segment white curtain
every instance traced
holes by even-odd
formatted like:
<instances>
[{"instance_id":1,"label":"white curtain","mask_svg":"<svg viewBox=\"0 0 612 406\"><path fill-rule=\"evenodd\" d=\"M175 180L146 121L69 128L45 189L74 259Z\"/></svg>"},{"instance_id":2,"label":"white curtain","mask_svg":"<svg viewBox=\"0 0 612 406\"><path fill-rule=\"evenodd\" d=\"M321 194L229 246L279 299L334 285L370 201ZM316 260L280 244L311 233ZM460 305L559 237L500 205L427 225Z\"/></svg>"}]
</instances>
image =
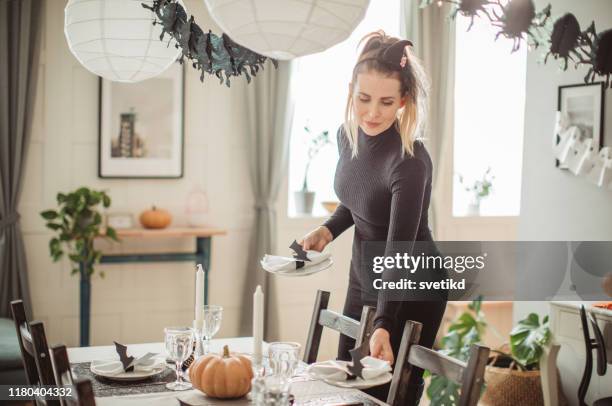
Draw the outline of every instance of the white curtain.
<instances>
[{"instance_id":1,"label":"white curtain","mask_svg":"<svg viewBox=\"0 0 612 406\"><path fill-rule=\"evenodd\" d=\"M261 285L266 298L265 315L266 326L277 324L270 318L277 316L269 306L271 295L266 272L261 269L259 262L265 253L271 253L276 244L276 204L288 157L290 132L294 109L290 93L291 62L280 62L277 70L269 61L246 88L245 97L247 112L248 127L245 136L249 150L248 155L252 189L255 202L255 223L253 228L247 270L247 277L243 293L242 318L240 325L240 335L252 336L252 295L257 285Z\"/></svg>"},{"instance_id":2,"label":"white curtain","mask_svg":"<svg viewBox=\"0 0 612 406\"><path fill-rule=\"evenodd\" d=\"M445 205L439 200L443 198L452 198L451 194L442 189L444 174L452 174L452 146L454 122L455 24L449 17L453 7L445 2L441 7L434 4L424 8L419 7L420 0L401 0L400 27L401 35L413 42L415 52L423 62L426 71L431 82L428 124L425 135L427 148L431 156L434 167L432 194L429 217L431 227L436 236L438 220L442 217L442 207L451 207L450 201Z\"/></svg>"}]
</instances>

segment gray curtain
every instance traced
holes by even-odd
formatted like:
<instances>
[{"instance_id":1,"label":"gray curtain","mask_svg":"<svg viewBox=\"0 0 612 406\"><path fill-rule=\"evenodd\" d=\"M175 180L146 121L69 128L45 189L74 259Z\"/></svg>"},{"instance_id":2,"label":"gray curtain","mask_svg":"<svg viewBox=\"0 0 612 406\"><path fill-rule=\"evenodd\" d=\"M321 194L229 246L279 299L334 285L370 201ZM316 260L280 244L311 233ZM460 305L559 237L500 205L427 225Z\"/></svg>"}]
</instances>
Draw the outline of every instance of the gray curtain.
<instances>
[{"instance_id":1,"label":"gray curtain","mask_svg":"<svg viewBox=\"0 0 612 406\"><path fill-rule=\"evenodd\" d=\"M42 13L43 0L0 0L0 316L10 316L9 301L19 298L23 300L29 316L31 317L31 307L24 242L19 225L19 214L17 210L31 131L35 92L38 73L41 35Z\"/></svg>"},{"instance_id":2,"label":"gray curtain","mask_svg":"<svg viewBox=\"0 0 612 406\"><path fill-rule=\"evenodd\" d=\"M447 165L451 165L450 173L452 173L452 145L454 123L455 23L449 17L453 7L449 4L444 2L442 6L432 5L423 9L418 6L421 0L402 0L400 27L402 36L411 40L414 44L415 53L420 57L431 82L428 124L426 130L426 144L434 165L434 171L432 201L430 213L430 223L433 230L441 214L439 202L436 196L445 196L440 187L441 183L441 175L450 171Z\"/></svg>"},{"instance_id":3,"label":"gray curtain","mask_svg":"<svg viewBox=\"0 0 612 406\"><path fill-rule=\"evenodd\" d=\"M270 319L276 316L271 301L272 293L268 283L267 273L261 269L259 262L263 255L276 249L276 206L281 182L285 174L284 170L287 160L291 125L294 108L289 94L291 62L280 62L277 70L268 62L265 67L246 88L246 95L248 130L244 133L247 138L249 164L252 189L255 202L255 222L252 233L245 286L243 294L244 302L242 308L241 335L252 336L252 294L258 284L262 286L266 298L265 316L265 337L270 337L269 326L278 324Z\"/></svg>"}]
</instances>

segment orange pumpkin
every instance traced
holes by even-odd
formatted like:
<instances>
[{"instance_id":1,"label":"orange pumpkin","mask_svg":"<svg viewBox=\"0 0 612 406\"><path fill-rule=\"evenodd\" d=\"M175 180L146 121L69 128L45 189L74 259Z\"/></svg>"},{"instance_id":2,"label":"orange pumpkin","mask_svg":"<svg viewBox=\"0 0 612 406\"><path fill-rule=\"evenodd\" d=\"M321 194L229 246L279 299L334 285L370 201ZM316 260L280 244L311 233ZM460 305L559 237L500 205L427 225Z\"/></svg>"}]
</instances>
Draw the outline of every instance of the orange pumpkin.
<instances>
[{"instance_id":1,"label":"orange pumpkin","mask_svg":"<svg viewBox=\"0 0 612 406\"><path fill-rule=\"evenodd\" d=\"M147 210L142 212L140 216L140 222L143 227L150 229L162 229L167 227L172 222L172 217L169 212L163 209L160 209L153 206L151 210Z\"/></svg>"},{"instance_id":2,"label":"orange pumpkin","mask_svg":"<svg viewBox=\"0 0 612 406\"><path fill-rule=\"evenodd\" d=\"M193 387L205 393L207 396L215 398L238 398L244 396L250 391L253 374L251 366L251 362L247 357L240 355L230 355L229 348L225 344L222 355L214 354L208 354L198 358L189 368L189 377Z\"/></svg>"}]
</instances>

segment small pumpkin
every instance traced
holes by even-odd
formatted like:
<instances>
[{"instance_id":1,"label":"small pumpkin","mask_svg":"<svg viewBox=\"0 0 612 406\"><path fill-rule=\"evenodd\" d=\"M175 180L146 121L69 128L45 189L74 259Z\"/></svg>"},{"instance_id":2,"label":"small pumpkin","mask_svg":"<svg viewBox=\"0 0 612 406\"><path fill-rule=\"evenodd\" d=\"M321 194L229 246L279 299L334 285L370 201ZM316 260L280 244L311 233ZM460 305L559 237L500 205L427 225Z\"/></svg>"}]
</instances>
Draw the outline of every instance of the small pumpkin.
<instances>
[{"instance_id":1,"label":"small pumpkin","mask_svg":"<svg viewBox=\"0 0 612 406\"><path fill-rule=\"evenodd\" d=\"M156 208L154 205L150 210L146 210L141 213L140 218L140 222L143 227L150 229L162 229L167 227L172 222L172 217L169 212L163 209Z\"/></svg>"},{"instance_id":2,"label":"small pumpkin","mask_svg":"<svg viewBox=\"0 0 612 406\"><path fill-rule=\"evenodd\" d=\"M189 377L193 387L205 393L207 396L215 398L238 398L244 396L250 391L253 374L251 366L251 361L246 357L242 355L230 355L229 349L226 344L223 349L223 354L208 354L200 357L189 367Z\"/></svg>"}]
</instances>

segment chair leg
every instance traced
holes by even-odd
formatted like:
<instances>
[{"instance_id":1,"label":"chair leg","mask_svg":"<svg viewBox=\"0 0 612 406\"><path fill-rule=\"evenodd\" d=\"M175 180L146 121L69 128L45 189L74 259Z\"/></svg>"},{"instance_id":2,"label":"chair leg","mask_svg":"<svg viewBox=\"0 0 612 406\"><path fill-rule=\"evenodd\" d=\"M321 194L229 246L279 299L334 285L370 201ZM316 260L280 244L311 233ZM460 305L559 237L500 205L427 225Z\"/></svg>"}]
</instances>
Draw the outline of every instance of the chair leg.
<instances>
[{"instance_id":1,"label":"chair leg","mask_svg":"<svg viewBox=\"0 0 612 406\"><path fill-rule=\"evenodd\" d=\"M424 381L421 377L420 383L416 384L408 384L406 389L407 393L406 402L406 406L418 406L421 398L423 394L425 385Z\"/></svg>"}]
</instances>

